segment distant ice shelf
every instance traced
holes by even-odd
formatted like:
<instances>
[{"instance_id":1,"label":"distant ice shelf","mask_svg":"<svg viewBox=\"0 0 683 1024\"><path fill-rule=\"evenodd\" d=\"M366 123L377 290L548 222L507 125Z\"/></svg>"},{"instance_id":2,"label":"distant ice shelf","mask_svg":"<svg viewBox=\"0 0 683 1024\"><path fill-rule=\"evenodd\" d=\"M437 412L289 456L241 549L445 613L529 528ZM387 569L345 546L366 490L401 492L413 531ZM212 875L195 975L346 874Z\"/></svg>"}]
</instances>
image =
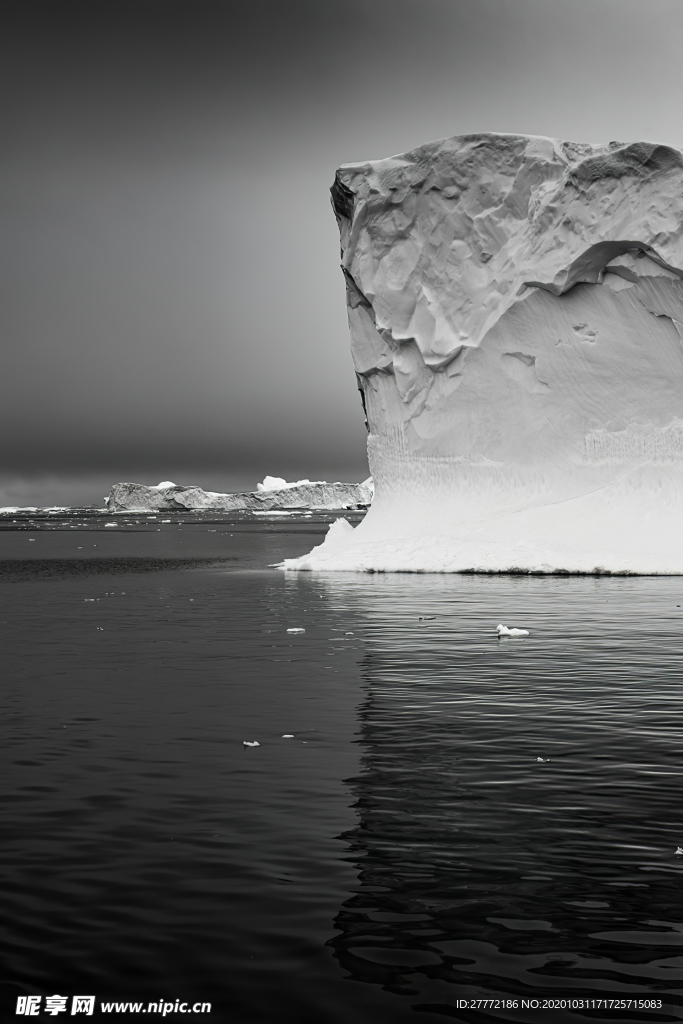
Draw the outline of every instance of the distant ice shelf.
<instances>
[{"instance_id":1,"label":"distant ice shelf","mask_svg":"<svg viewBox=\"0 0 683 1024\"><path fill-rule=\"evenodd\" d=\"M197 486L185 486L166 481L154 486L123 482L115 484L105 502L108 511L212 510L229 511L265 511L281 508L319 509L334 510L364 508L372 502L372 480L367 480L361 483L347 483L304 480L289 484L282 478L266 477L255 492L225 493L206 491Z\"/></svg>"},{"instance_id":2,"label":"distant ice shelf","mask_svg":"<svg viewBox=\"0 0 683 1024\"><path fill-rule=\"evenodd\" d=\"M389 159L342 166L331 192L340 232L353 356L369 431L368 456L376 491L370 512L356 528L338 520L322 544L303 557L285 560L283 568L303 570L683 574L683 154L669 147L650 143L591 145L523 135L477 134L441 140Z\"/></svg>"}]
</instances>

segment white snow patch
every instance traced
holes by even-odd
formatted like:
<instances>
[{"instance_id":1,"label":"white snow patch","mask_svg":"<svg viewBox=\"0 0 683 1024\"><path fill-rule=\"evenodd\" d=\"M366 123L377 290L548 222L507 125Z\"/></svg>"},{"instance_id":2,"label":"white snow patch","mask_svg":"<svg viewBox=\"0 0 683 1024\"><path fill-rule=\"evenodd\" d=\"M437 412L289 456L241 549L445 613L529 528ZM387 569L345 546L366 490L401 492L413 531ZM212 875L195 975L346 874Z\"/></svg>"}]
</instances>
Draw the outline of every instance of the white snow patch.
<instances>
[{"instance_id":1,"label":"white snow patch","mask_svg":"<svg viewBox=\"0 0 683 1024\"><path fill-rule=\"evenodd\" d=\"M311 481L307 478L292 482L287 482L284 478L271 476L265 476L263 481L257 484L257 492L271 491L275 491L292 488L302 485L309 485L313 483L323 484L327 481Z\"/></svg>"}]
</instances>

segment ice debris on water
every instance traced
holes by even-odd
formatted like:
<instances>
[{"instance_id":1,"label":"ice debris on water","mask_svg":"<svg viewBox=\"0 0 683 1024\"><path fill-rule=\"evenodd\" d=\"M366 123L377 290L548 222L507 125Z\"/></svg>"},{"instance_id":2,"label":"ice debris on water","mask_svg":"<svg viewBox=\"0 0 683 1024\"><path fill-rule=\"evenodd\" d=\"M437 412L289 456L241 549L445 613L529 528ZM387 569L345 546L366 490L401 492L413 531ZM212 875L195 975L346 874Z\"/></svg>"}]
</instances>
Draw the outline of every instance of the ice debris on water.
<instances>
[{"instance_id":1,"label":"ice debris on water","mask_svg":"<svg viewBox=\"0 0 683 1024\"><path fill-rule=\"evenodd\" d=\"M281 738L294 738L294 734L283 734Z\"/></svg>"},{"instance_id":2,"label":"ice debris on water","mask_svg":"<svg viewBox=\"0 0 683 1024\"><path fill-rule=\"evenodd\" d=\"M248 747L259 747L260 743L257 741L243 741L243 746Z\"/></svg>"},{"instance_id":3,"label":"ice debris on water","mask_svg":"<svg viewBox=\"0 0 683 1024\"><path fill-rule=\"evenodd\" d=\"M549 762L550 759L545 759L541 757L537 757L535 761L545 763Z\"/></svg>"},{"instance_id":4,"label":"ice debris on water","mask_svg":"<svg viewBox=\"0 0 683 1024\"><path fill-rule=\"evenodd\" d=\"M679 847L678 847L675 852L676 855L683 855L683 848Z\"/></svg>"},{"instance_id":5,"label":"ice debris on water","mask_svg":"<svg viewBox=\"0 0 683 1024\"><path fill-rule=\"evenodd\" d=\"M529 630L521 629L515 627L509 628L501 624L497 625L497 632L499 637L504 636L529 636Z\"/></svg>"},{"instance_id":6,"label":"ice debris on water","mask_svg":"<svg viewBox=\"0 0 683 1024\"><path fill-rule=\"evenodd\" d=\"M295 627L293 628L289 628L287 629L287 633L303 633L305 632L305 628L299 627Z\"/></svg>"}]
</instances>

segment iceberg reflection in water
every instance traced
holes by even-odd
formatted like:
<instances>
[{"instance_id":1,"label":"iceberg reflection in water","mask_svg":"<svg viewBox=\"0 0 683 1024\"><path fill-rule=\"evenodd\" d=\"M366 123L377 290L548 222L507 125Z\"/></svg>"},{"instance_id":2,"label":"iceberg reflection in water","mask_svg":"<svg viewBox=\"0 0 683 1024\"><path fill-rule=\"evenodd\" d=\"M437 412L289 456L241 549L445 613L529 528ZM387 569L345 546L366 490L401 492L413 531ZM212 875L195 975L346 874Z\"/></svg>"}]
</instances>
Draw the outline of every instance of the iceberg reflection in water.
<instances>
[{"instance_id":1,"label":"iceberg reflection in water","mask_svg":"<svg viewBox=\"0 0 683 1024\"><path fill-rule=\"evenodd\" d=\"M281 572L264 567L320 541L333 516L266 517L196 513L115 516L82 510L0 517L0 605L4 696L0 725L3 765L0 883L6 904L0 937L0 1004L14 1020L17 995L93 993L112 1000L211 1000L213 1018L235 1024L404 1024L434 1021L670 1021L683 1019L683 816L680 793L683 770L683 601L678 578L535 577ZM522 1009L521 999L662 999L662 1010ZM470 998L518 1000L518 1006L472 1010L460 1004ZM529 629L529 636L497 638L499 622Z\"/></svg>"},{"instance_id":2,"label":"iceberg reflection in water","mask_svg":"<svg viewBox=\"0 0 683 1024\"><path fill-rule=\"evenodd\" d=\"M407 996L414 1010L431 1011L464 1020L520 1019L519 1008L491 1010L483 1017L457 1008L457 1000L490 997L542 1000L532 1019L600 1019L601 1012L541 1009L543 998L663 999L666 1008L616 1012L609 1019L683 1019L683 901L680 888L683 865L676 853L683 831L680 801L683 622L675 580L586 579L381 576L343 578L327 576L330 600L365 633L366 653L361 666L366 696L359 713L365 751L360 774L348 783L355 795L359 824L343 836L359 872L360 890L345 902L334 922L341 933L328 942L351 977ZM531 628L530 637L497 640L494 630L499 618L516 620Z\"/></svg>"}]
</instances>

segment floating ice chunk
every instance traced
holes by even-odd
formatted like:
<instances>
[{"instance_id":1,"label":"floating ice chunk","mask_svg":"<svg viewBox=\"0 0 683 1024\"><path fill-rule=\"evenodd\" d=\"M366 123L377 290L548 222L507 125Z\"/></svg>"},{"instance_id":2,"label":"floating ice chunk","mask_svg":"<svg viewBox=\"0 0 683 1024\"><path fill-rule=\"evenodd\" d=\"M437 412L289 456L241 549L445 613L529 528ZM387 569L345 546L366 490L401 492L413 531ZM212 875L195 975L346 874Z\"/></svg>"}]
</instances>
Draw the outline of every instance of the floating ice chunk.
<instances>
[{"instance_id":1,"label":"floating ice chunk","mask_svg":"<svg viewBox=\"0 0 683 1024\"><path fill-rule=\"evenodd\" d=\"M116 522L112 522L110 523L105 523L104 526L107 527L117 527L118 524Z\"/></svg>"},{"instance_id":2,"label":"floating ice chunk","mask_svg":"<svg viewBox=\"0 0 683 1024\"><path fill-rule=\"evenodd\" d=\"M295 627L293 628L288 628L286 632L292 634L305 633L305 628L301 627Z\"/></svg>"},{"instance_id":3,"label":"floating ice chunk","mask_svg":"<svg viewBox=\"0 0 683 1024\"><path fill-rule=\"evenodd\" d=\"M515 627L509 628L501 624L497 625L497 632L499 637L504 636L529 636L529 630L520 629Z\"/></svg>"},{"instance_id":4,"label":"floating ice chunk","mask_svg":"<svg viewBox=\"0 0 683 1024\"><path fill-rule=\"evenodd\" d=\"M281 738L285 738L289 739L290 738L294 738L294 734L283 734Z\"/></svg>"},{"instance_id":5,"label":"floating ice chunk","mask_svg":"<svg viewBox=\"0 0 683 1024\"><path fill-rule=\"evenodd\" d=\"M243 746L248 747L259 747L260 743L257 741L243 741Z\"/></svg>"},{"instance_id":6,"label":"floating ice chunk","mask_svg":"<svg viewBox=\"0 0 683 1024\"><path fill-rule=\"evenodd\" d=\"M545 759L541 757L537 757L536 760L538 762L544 763L548 763L550 759Z\"/></svg>"},{"instance_id":7,"label":"floating ice chunk","mask_svg":"<svg viewBox=\"0 0 683 1024\"><path fill-rule=\"evenodd\" d=\"M678 847L675 852L676 855L683 855L683 848L679 847Z\"/></svg>"}]
</instances>

